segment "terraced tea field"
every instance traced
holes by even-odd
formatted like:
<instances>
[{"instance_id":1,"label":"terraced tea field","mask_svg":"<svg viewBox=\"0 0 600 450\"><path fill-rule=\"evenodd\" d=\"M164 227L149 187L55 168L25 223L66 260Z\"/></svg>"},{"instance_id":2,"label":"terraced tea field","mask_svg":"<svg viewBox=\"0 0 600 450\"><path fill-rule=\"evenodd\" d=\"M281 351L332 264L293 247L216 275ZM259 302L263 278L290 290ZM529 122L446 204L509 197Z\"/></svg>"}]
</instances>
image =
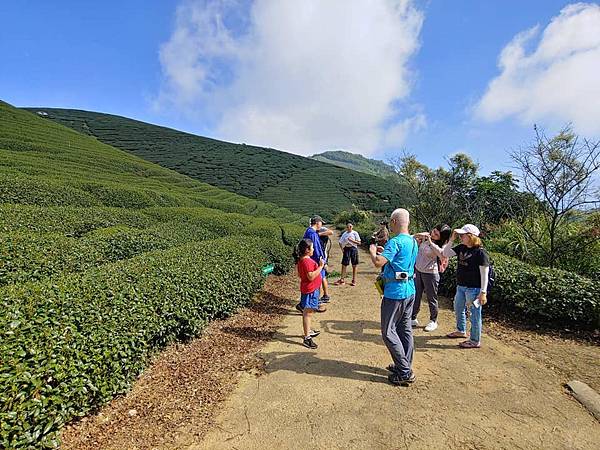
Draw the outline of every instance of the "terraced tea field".
<instances>
[{"instance_id":1,"label":"terraced tea field","mask_svg":"<svg viewBox=\"0 0 600 450\"><path fill-rule=\"evenodd\" d=\"M170 342L195 337L211 319L227 316L249 301L266 280L261 268L273 263L276 273L286 272L291 265L291 246L303 233L299 215L277 206L241 196L195 180L142 159L36 115L0 102L0 312L0 448L51 447L57 445L57 433L64 424L126 391L145 366L150 356Z\"/></svg>"},{"instance_id":2,"label":"terraced tea field","mask_svg":"<svg viewBox=\"0 0 600 450\"><path fill-rule=\"evenodd\" d=\"M113 115L75 110L44 108L28 108L32 111L42 111L48 114L47 118L93 136L103 142L196 179L242 195L270 202L305 215L319 213L326 217L331 217L338 211L350 208L353 204L362 209L369 209L376 212L389 213L395 207L406 205L410 199L408 189L401 185L393 185L379 177L354 171L318 161L272 149L219 141Z\"/></svg>"}]
</instances>

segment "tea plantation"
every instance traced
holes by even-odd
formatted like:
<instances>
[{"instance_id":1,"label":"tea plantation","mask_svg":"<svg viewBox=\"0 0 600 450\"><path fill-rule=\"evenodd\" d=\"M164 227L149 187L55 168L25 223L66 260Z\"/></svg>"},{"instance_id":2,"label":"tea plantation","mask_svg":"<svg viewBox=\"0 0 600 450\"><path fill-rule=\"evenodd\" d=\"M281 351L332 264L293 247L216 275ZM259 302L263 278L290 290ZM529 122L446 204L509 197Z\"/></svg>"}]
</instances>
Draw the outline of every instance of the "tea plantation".
<instances>
[{"instance_id":1,"label":"tea plantation","mask_svg":"<svg viewBox=\"0 0 600 450\"><path fill-rule=\"evenodd\" d=\"M276 274L285 272L291 266L291 246L302 233L301 216L282 208L216 188L146 161L43 118L0 102L0 316L0 448L57 447L59 430L67 421L80 417L127 390L153 353L170 342L196 336L208 321L228 315L247 303L264 282L261 267L274 262Z\"/></svg>"},{"instance_id":2,"label":"tea plantation","mask_svg":"<svg viewBox=\"0 0 600 450\"><path fill-rule=\"evenodd\" d=\"M30 108L31 111L41 111L48 114L48 118L77 130L94 136L103 142L194 178L242 195L275 203L296 212L307 215L318 213L330 219L339 211L349 209L352 205L377 212L389 213L393 208L407 203L409 190L401 185L393 185L377 176L362 173L303 157L271 149L241 144L234 144L198 136L117 116L83 111L47 108Z\"/></svg>"}]
</instances>

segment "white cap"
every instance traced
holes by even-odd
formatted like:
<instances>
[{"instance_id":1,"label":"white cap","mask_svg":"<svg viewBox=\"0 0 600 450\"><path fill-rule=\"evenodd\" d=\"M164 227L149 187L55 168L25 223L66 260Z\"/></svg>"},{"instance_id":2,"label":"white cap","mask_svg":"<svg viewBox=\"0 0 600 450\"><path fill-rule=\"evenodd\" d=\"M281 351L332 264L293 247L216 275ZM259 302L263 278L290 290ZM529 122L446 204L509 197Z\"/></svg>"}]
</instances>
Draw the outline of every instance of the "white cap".
<instances>
[{"instance_id":1,"label":"white cap","mask_svg":"<svg viewBox=\"0 0 600 450\"><path fill-rule=\"evenodd\" d=\"M466 224L461 228L455 229L454 231L459 234L462 234L469 233L479 237L480 231L475 225L471 224Z\"/></svg>"}]
</instances>

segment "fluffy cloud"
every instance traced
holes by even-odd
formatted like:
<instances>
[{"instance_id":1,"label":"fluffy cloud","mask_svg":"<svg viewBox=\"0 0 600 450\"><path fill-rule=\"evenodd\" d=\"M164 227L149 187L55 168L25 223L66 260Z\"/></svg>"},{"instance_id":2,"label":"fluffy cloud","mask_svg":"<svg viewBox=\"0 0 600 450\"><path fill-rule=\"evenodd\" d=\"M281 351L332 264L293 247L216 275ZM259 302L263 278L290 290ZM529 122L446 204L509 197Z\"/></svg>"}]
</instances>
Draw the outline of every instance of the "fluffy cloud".
<instances>
[{"instance_id":1,"label":"fluffy cloud","mask_svg":"<svg viewBox=\"0 0 600 450\"><path fill-rule=\"evenodd\" d=\"M513 115L525 123L542 122L557 126L571 121L578 132L590 135L600 135L600 47L600 5L579 3L565 7L540 34L540 27L535 27L517 35L502 51L499 60L500 75L491 81L485 94L475 108L476 116L488 121L496 121Z\"/></svg>"},{"instance_id":2,"label":"fluffy cloud","mask_svg":"<svg viewBox=\"0 0 600 450\"><path fill-rule=\"evenodd\" d=\"M423 16L410 0L328 0L279 1L257 0L250 4L228 1L185 1L177 10L175 30L169 40L160 49L160 59L166 79L156 104L190 112L200 111L215 123L214 132L223 139L269 146L303 154L334 148L341 148L368 153L387 146L399 144L409 131L424 126L424 115L404 115L394 105L407 98L411 89L411 76L408 66L409 59L418 49Z\"/></svg>"}]
</instances>

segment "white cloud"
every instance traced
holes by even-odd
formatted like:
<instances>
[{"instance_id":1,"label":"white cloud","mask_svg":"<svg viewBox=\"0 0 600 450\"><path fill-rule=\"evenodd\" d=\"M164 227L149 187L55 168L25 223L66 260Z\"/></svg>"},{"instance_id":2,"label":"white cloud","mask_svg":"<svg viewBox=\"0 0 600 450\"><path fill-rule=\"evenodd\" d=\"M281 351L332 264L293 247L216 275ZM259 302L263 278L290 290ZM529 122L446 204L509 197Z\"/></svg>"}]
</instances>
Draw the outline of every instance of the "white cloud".
<instances>
[{"instance_id":1,"label":"white cloud","mask_svg":"<svg viewBox=\"0 0 600 450\"><path fill-rule=\"evenodd\" d=\"M220 138L278 148L297 153L310 154L326 149L339 148L369 153L385 146L401 142L409 132L423 126L425 120L422 113L410 118L392 106L400 100L406 100L411 90L411 76L408 66L409 59L418 49L423 16L410 0L302 0L256 0L246 11L243 4L230 1L186 1L178 7L174 33L161 48L160 59L166 81L157 99L157 105L187 112L204 110L216 121L215 132ZM392 117L404 117L394 123Z\"/></svg>"},{"instance_id":2,"label":"white cloud","mask_svg":"<svg viewBox=\"0 0 600 450\"><path fill-rule=\"evenodd\" d=\"M474 109L476 116L487 121L494 121L513 116L528 124L540 121L544 124L561 125L571 121L578 132L590 135L600 135L600 29L600 5L594 4L577 3L564 8L541 33L538 26L517 35L502 51L499 60L500 75L491 81L486 92ZM526 47L538 44L532 51L528 52Z\"/></svg>"}]
</instances>

